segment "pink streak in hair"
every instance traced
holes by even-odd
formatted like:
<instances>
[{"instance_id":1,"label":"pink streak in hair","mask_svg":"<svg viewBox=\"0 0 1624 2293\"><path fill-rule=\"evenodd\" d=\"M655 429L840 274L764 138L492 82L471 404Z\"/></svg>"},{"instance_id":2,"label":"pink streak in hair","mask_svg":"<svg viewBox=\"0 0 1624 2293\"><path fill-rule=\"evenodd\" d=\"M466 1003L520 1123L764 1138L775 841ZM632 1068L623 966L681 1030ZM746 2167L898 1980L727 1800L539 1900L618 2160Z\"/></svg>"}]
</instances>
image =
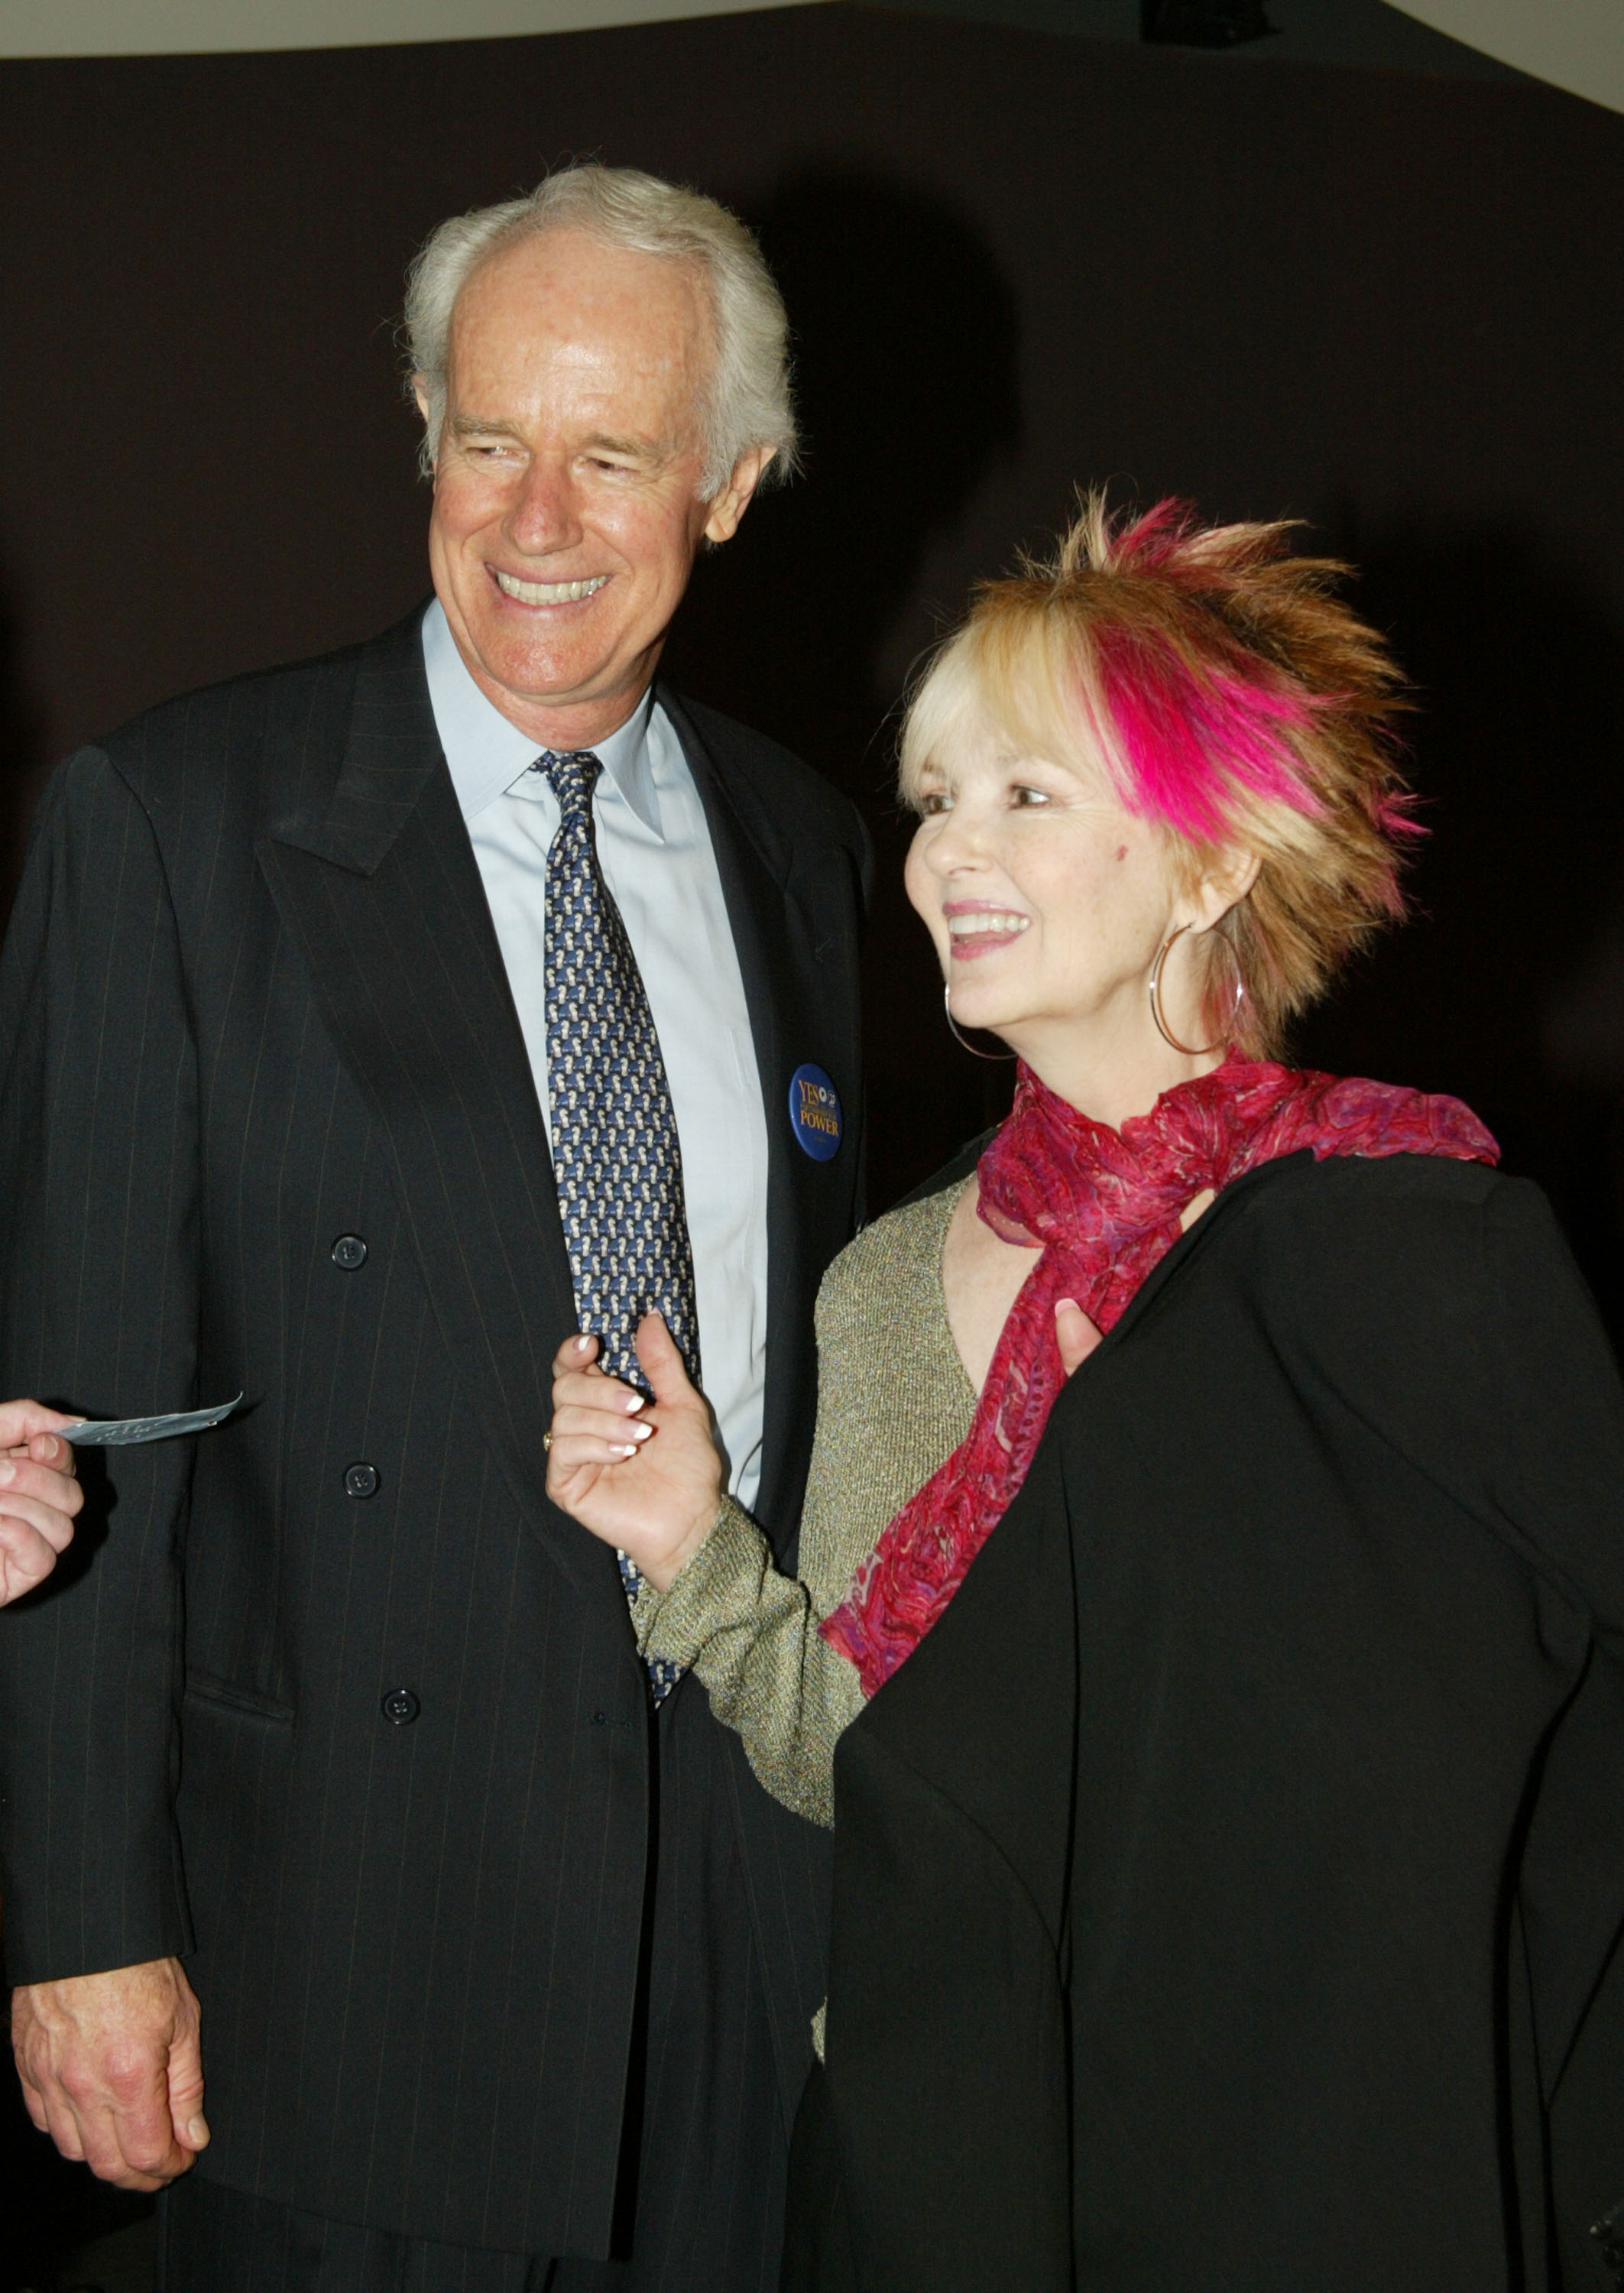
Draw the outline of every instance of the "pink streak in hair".
<instances>
[{"instance_id":1,"label":"pink streak in hair","mask_svg":"<svg viewBox=\"0 0 1624 2293\"><path fill-rule=\"evenodd\" d=\"M1418 799L1411 791L1401 791L1385 796L1378 799L1375 808L1376 822L1384 834L1392 839L1425 837L1428 832L1424 824L1410 815Z\"/></svg>"},{"instance_id":2,"label":"pink streak in hair","mask_svg":"<svg viewBox=\"0 0 1624 2293\"><path fill-rule=\"evenodd\" d=\"M1309 815L1323 811L1285 733L1310 722L1314 704L1309 697L1224 668L1198 676L1168 645L1107 627L1095 639L1101 696L1132 783L1125 794L1133 808L1159 819L1193 841L1221 841L1227 829L1225 795L1230 783Z\"/></svg>"},{"instance_id":3,"label":"pink streak in hair","mask_svg":"<svg viewBox=\"0 0 1624 2293\"><path fill-rule=\"evenodd\" d=\"M1194 504L1176 496L1168 496L1154 505L1116 536L1111 557L1116 570L1143 571L1160 568L1200 523Z\"/></svg>"}]
</instances>

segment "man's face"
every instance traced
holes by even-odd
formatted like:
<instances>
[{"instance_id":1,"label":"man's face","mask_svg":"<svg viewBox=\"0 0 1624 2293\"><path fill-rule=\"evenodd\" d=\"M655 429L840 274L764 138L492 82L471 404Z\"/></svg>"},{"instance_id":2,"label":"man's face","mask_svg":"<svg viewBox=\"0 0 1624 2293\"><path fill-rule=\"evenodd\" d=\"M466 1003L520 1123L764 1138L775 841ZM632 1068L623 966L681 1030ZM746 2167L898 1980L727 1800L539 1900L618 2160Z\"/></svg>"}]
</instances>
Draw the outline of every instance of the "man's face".
<instances>
[{"instance_id":1,"label":"man's face","mask_svg":"<svg viewBox=\"0 0 1624 2293\"><path fill-rule=\"evenodd\" d=\"M725 540L735 530L767 457L747 455L723 493L707 504L698 497L704 457L697 415L715 356L703 287L685 266L559 230L507 250L477 271L457 301L451 333L446 414L436 464L430 550L434 585L465 662L501 711L548 746L586 746L623 722L647 685L702 535Z\"/></svg>"}]
</instances>

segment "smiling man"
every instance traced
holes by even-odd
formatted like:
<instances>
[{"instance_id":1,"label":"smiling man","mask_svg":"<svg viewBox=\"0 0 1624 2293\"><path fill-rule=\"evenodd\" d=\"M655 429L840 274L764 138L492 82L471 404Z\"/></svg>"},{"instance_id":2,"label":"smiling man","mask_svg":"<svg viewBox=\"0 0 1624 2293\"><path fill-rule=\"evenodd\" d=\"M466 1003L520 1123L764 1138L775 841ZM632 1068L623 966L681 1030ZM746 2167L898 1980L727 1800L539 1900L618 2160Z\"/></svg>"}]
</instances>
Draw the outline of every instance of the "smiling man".
<instances>
[{"instance_id":1,"label":"smiling man","mask_svg":"<svg viewBox=\"0 0 1624 2293\"><path fill-rule=\"evenodd\" d=\"M765 1797L697 1683L640 1656L637 1571L551 1508L544 1489L552 1355L578 1325L627 1374L637 1319L660 1310L708 1397L731 1485L790 1557L812 1423L812 1297L859 1215L860 1099L855 976L868 853L851 807L782 750L658 684L661 647L701 542L726 543L764 479L794 460L782 305L748 233L715 203L642 175L589 166L440 228L414 265L407 316L433 493L431 604L368 646L168 704L69 762L48 792L5 958L0 1163L9 1192L0 1372L96 1414L174 1408L243 1390L252 1405L215 1433L111 1457L76 1572L11 1617L0 1650L0 1875L17 2059L34 2120L109 2180L161 2189L160 2285L178 2293L756 2293L776 2285L786 2145L821 1990L822 1838Z\"/></svg>"}]
</instances>

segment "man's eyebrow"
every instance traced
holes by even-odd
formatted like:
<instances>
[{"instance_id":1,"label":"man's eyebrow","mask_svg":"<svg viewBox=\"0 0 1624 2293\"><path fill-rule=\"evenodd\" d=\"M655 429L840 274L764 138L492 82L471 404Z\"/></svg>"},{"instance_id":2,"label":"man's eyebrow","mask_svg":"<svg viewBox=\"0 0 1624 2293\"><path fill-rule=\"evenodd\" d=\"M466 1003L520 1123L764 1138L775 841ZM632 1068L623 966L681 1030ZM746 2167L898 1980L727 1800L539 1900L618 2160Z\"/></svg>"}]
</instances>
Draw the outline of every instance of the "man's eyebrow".
<instances>
[{"instance_id":1,"label":"man's eyebrow","mask_svg":"<svg viewBox=\"0 0 1624 2293\"><path fill-rule=\"evenodd\" d=\"M603 433L595 433L583 442L588 450L658 460L668 459L675 450L669 442L642 436L613 436Z\"/></svg>"},{"instance_id":2,"label":"man's eyebrow","mask_svg":"<svg viewBox=\"0 0 1624 2293\"><path fill-rule=\"evenodd\" d=\"M456 411L450 417L450 427L454 435L461 437L477 434L514 437L520 433L514 425L497 419L488 419L474 414Z\"/></svg>"}]
</instances>

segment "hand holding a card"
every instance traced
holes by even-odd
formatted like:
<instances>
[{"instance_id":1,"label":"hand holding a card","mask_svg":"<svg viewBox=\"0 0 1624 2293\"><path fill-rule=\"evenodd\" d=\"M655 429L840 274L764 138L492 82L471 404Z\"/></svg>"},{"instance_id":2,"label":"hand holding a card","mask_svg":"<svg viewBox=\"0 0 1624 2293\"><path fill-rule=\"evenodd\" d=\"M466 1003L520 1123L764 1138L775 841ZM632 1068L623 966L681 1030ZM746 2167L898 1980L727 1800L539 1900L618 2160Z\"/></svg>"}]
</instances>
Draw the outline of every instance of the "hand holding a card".
<instances>
[{"instance_id":1,"label":"hand holding a card","mask_svg":"<svg viewBox=\"0 0 1624 2293\"><path fill-rule=\"evenodd\" d=\"M72 1539L74 1520L84 1500L75 1472L74 1451L62 1435L76 1421L29 1399L0 1403L0 1608L34 1588L51 1574L58 1557Z\"/></svg>"},{"instance_id":2,"label":"hand holding a card","mask_svg":"<svg viewBox=\"0 0 1624 2293\"><path fill-rule=\"evenodd\" d=\"M230 1401L203 1410L115 1421L86 1420L66 1415L28 1398L0 1404L0 1607L34 1589L50 1575L69 1541L84 1497L76 1476L75 1446L126 1446L208 1430L223 1422L243 1399L240 1394Z\"/></svg>"}]
</instances>

